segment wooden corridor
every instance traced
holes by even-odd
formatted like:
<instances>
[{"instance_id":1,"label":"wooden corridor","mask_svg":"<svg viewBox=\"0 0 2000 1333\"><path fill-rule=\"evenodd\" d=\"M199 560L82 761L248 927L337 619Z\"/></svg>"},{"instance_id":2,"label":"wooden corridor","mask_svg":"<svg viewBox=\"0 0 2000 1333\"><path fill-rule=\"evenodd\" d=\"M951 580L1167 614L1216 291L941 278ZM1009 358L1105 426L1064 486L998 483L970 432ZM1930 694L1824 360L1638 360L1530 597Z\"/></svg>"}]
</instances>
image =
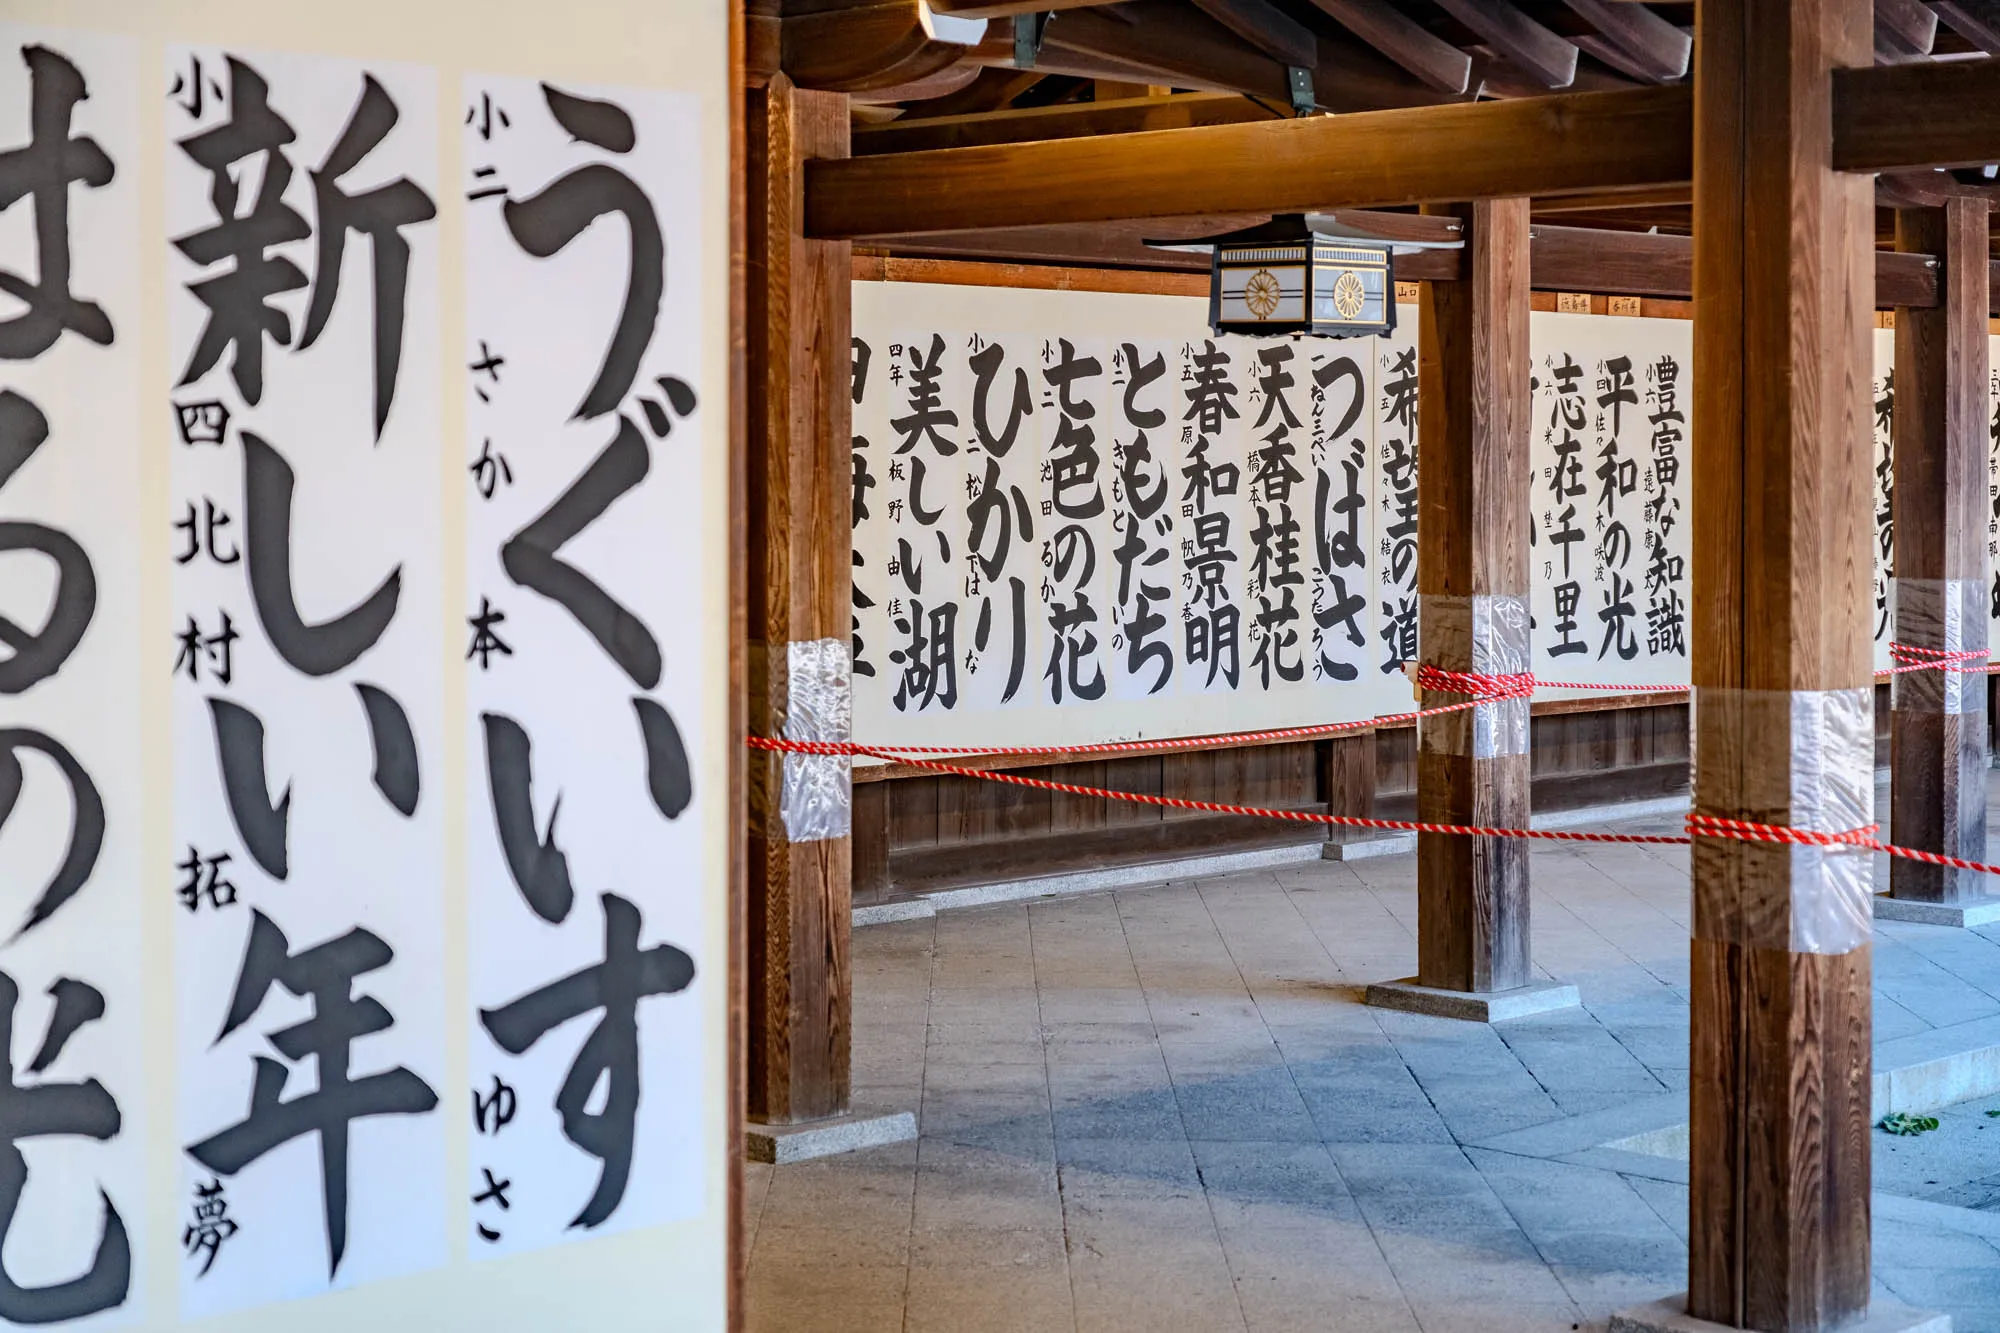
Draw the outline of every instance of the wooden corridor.
<instances>
[{"instance_id":1,"label":"wooden corridor","mask_svg":"<svg viewBox=\"0 0 2000 1333\"><path fill-rule=\"evenodd\" d=\"M1536 288L1689 301L1693 324L1693 781L1697 814L1834 834L1874 822L1869 344L1879 307L1896 311L1895 467L1898 530L1920 534L1898 558L1897 641L1919 650L1984 653L1986 320L1996 313L1989 164L2000 150L2000 10L1989 0L1709 0L1693 5L1521 0L931 0L753 0L745 18L748 719L753 734L783 731L802 650L847 636L851 278L857 264L944 261L1173 274L1186 260L1140 246L1309 209L1414 238L1452 224L1465 247L1398 258L1396 277L1420 284L1422 467L1418 580L1428 666L1487 672L1514 650L1500 630L1527 596L1528 317ZM1787 846L1702 835L1692 852L1688 1311L1722 1326L1804 1333L1857 1320L1870 1308L1871 857L1852 848ZM848 830L793 842L782 819L785 761L759 753L749 771L747 1115L772 1126L835 1118L850 1109L854 985L849 920L857 879L878 874L876 848ZM1432 988L1485 996L1533 981L1530 856L1518 840L1423 834L1416 866L1418 979ZM1893 697L1894 815L1908 844L1983 859L1988 690L1942 671L1898 678ZM1414 806L1426 820L1519 826L1531 812L1527 703L1502 699L1427 730L1415 763ZM1374 802L1376 753L1324 755L1303 803ZM1897 870L1896 897L1949 905L1987 892L1974 875ZM856 822L893 798L874 780L851 789ZM1497 750L1474 745L1475 728L1513 734L1523 738Z\"/></svg>"}]
</instances>

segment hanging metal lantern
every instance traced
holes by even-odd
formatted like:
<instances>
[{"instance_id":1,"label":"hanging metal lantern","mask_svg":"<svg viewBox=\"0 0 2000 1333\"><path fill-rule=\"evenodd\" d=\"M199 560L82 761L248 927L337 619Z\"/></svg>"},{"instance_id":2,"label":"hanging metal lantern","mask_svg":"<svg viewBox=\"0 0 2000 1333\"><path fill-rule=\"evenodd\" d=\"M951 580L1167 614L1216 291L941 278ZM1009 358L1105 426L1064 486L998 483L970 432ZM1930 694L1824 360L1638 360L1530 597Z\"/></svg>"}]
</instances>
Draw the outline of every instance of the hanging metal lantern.
<instances>
[{"instance_id":1,"label":"hanging metal lantern","mask_svg":"<svg viewBox=\"0 0 2000 1333\"><path fill-rule=\"evenodd\" d=\"M1385 335L1393 331L1397 320L1390 258L1397 249L1433 248L1429 245L1360 235L1331 217L1290 214L1274 217L1269 223L1215 236L1176 241L1147 241L1154 248L1211 252L1210 325L1216 332L1254 336L1307 335L1338 338Z\"/></svg>"}]
</instances>

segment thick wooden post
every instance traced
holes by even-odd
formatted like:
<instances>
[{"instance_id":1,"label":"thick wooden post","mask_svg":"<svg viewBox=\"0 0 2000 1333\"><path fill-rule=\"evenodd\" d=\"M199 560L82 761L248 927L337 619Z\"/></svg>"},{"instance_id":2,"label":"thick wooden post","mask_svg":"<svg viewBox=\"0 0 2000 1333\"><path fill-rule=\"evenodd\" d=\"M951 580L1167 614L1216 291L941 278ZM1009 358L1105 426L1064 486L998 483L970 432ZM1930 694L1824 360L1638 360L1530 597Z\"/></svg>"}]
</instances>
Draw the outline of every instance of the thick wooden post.
<instances>
[{"instance_id":1,"label":"thick wooden post","mask_svg":"<svg viewBox=\"0 0 2000 1333\"><path fill-rule=\"evenodd\" d=\"M1831 169L1831 68L1872 64L1870 0L1704 0L1698 32L1694 186L1693 669L1698 735L1695 812L1831 833L1873 822L1870 553L1872 180ZM1870 1286L1870 854L1859 850L1739 841L1699 833L1693 851L1689 1314L1726 1325L1790 1333L1831 1328L1867 1310Z\"/></svg>"},{"instance_id":2,"label":"thick wooden post","mask_svg":"<svg viewBox=\"0 0 2000 1333\"><path fill-rule=\"evenodd\" d=\"M1513 197L1451 209L1466 222L1467 262L1461 279L1421 283L1419 344L1420 504L1418 580L1423 661L1439 668L1490 675L1527 672L1530 508L1529 203ZM1462 992L1505 991L1530 982L1528 848L1522 839L1418 834L1419 985ZM1420 722L1417 807L1422 821L1524 827L1529 817L1528 703L1510 698ZM1425 706L1456 701L1463 696L1425 692Z\"/></svg>"},{"instance_id":3,"label":"thick wooden post","mask_svg":"<svg viewBox=\"0 0 2000 1333\"><path fill-rule=\"evenodd\" d=\"M748 95L748 631L750 640L747 719L752 734L809 739L847 739L849 707L851 417L850 376L850 243L805 240L802 196L803 160L848 155L847 96L798 90L782 74ZM750 760L747 1098L749 1118L775 1124L843 1114L850 1097L850 787L846 761L757 753Z\"/></svg>"},{"instance_id":4,"label":"thick wooden post","mask_svg":"<svg viewBox=\"0 0 2000 1333\"><path fill-rule=\"evenodd\" d=\"M1897 215L1897 249L1939 256L1939 306L1897 310L1894 419L1895 642L1925 651L1976 652L1982 664L1987 646L1987 405L1989 272L1987 201L1953 198L1942 208L1904 210ZM1987 691L1984 676L1922 670L1897 676L1894 685L1891 834L1902 845L1983 861L1986 855ZM1983 875L1896 858L1890 863L1893 898L1953 905L1984 896Z\"/></svg>"}]
</instances>

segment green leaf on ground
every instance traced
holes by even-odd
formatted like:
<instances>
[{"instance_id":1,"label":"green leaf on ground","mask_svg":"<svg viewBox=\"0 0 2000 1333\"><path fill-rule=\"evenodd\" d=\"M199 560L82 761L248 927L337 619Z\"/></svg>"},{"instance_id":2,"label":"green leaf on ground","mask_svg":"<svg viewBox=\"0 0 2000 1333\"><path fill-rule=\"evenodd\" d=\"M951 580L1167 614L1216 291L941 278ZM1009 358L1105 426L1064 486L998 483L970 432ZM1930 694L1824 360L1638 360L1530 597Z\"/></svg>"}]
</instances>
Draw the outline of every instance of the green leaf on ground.
<instances>
[{"instance_id":1,"label":"green leaf on ground","mask_svg":"<svg viewBox=\"0 0 2000 1333\"><path fill-rule=\"evenodd\" d=\"M1940 1122L1934 1117L1912 1115L1905 1112L1894 1112L1883 1117L1878 1123L1878 1127L1889 1134L1901 1136L1912 1136L1939 1129Z\"/></svg>"}]
</instances>

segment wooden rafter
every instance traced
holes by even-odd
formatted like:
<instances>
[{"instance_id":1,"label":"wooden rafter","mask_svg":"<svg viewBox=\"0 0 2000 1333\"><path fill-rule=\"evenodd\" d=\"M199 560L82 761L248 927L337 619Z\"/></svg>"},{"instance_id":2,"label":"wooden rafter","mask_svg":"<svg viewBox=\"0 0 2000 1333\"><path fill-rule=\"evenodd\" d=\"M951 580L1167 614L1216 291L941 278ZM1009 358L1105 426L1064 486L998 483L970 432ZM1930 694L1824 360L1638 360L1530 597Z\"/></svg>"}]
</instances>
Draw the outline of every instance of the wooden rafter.
<instances>
[{"instance_id":1,"label":"wooden rafter","mask_svg":"<svg viewBox=\"0 0 2000 1333\"><path fill-rule=\"evenodd\" d=\"M1941 18L1959 34L1977 48L1991 54L2000 55L2000 0L1933 0L1932 6Z\"/></svg>"},{"instance_id":2,"label":"wooden rafter","mask_svg":"<svg viewBox=\"0 0 2000 1333\"><path fill-rule=\"evenodd\" d=\"M1933 51L1938 27L1938 13L1920 0L1874 0L1875 22L1878 36L1885 31L1892 34L1903 49L1917 56L1927 56Z\"/></svg>"},{"instance_id":3,"label":"wooden rafter","mask_svg":"<svg viewBox=\"0 0 2000 1333\"><path fill-rule=\"evenodd\" d=\"M983 72L983 66L961 59L929 75L900 84L858 92L852 95L852 102L859 104L881 105L943 97L966 88Z\"/></svg>"},{"instance_id":4,"label":"wooden rafter","mask_svg":"<svg viewBox=\"0 0 2000 1333\"><path fill-rule=\"evenodd\" d=\"M1365 42L1428 85L1443 92L1457 94L1467 91L1471 69L1471 59L1465 52L1429 32L1384 0L1311 0L1314 5Z\"/></svg>"},{"instance_id":5,"label":"wooden rafter","mask_svg":"<svg viewBox=\"0 0 2000 1333\"><path fill-rule=\"evenodd\" d=\"M1318 63L1317 40L1312 32L1266 0L1193 0L1194 5L1249 44L1288 66L1311 68Z\"/></svg>"},{"instance_id":6,"label":"wooden rafter","mask_svg":"<svg viewBox=\"0 0 2000 1333\"><path fill-rule=\"evenodd\" d=\"M1201 11L1172 0L1133 0L1116 11L1074 10L1056 14L1048 20L1038 63L1054 68L1056 61L1074 55L1116 62L1132 70L1150 72L1152 82L1258 96L1281 107L1290 105L1291 91L1286 65L1249 45ZM1322 36L1317 39L1317 57L1312 74L1321 108L1345 111L1433 104L1450 96L1472 97L1475 87L1455 95L1428 87L1367 47Z\"/></svg>"},{"instance_id":7,"label":"wooden rafter","mask_svg":"<svg viewBox=\"0 0 2000 1333\"><path fill-rule=\"evenodd\" d=\"M959 115L908 117L893 124L856 130L852 148L856 156L1193 127L1275 119L1279 115L1265 104L1231 93L1195 93L1170 96L1006 110Z\"/></svg>"},{"instance_id":8,"label":"wooden rafter","mask_svg":"<svg viewBox=\"0 0 2000 1333\"><path fill-rule=\"evenodd\" d=\"M1686 77L1694 47L1691 36L1639 3L1622 3L1617 0L1564 0L1568 7L1596 30L1596 37L1577 37L1577 44L1620 71L1651 82L1670 83Z\"/></svg>"},{"instance_id":9,"label":"wooden rafter","mask_svg":"<svg viewBox=\"0 0 2000 1333\"><path fill-rule=\"evenodd\" d=\"M799 88L853 92L890 87L925 79L969 56L968 47L936 39L923 14L923 0L874 0L868 3L804 14L788 15L782 19L781 53L783 69Z\"/></svg>"},{"instance_id":10,"label":"wooden rafter","mask_svg":"<svg viewBox=\"0 0 2000 1333\"><path fill-rule=\"evenodd\" d=\"M1692 178L1692 103L1686 87L1673 87L1422 108L1166 131L1156 133L887 155L809 166L808 225L814 235L848 237L1188 214L1209 210L1264 212L1403 204L1521 194L1554 195L1679 184Z\"/></svg>"},{"instance_id":11,"label":"wooden rafter","mask_svg":"<svg viewBox=\"0 0 2000 1333\"><path fill-rule=\"evenodd\" d=\"M1569 87L1575 78L1579 51L1576 45L1533 19L1509 0L1438 0L1439 6L1477 34L1500 56L1548 89Z\"/></svg>"},{"instance_id":12,"label":"wooden rafter","mask_svg":"<svg viewBox=\"0 0 2000 1333\"><path fill-rule=\"evenodd\" d=\"M1040 13L1096 6L1114 2L1112 0L936 0L930 5L934 12L955 17L978 18L1003 18L1019 14Z\"/></svg>"}]
</instances>

